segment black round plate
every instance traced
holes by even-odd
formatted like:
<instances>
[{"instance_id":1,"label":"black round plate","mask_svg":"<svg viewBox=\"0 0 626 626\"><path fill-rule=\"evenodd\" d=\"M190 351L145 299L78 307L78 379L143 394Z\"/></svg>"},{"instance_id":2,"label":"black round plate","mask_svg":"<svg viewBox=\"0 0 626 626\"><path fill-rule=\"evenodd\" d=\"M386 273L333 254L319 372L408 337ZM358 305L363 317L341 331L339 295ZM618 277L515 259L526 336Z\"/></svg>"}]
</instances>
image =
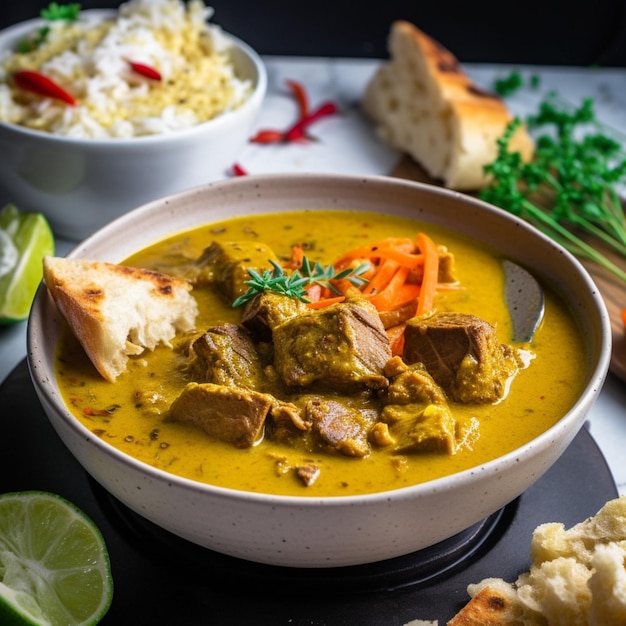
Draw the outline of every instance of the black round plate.
<instances>
[{"instance_id":1,"label":"black round plate","mask_svg":"<svg viewBox=\"0 0 626 626\"><path fill-rule=\"evenodd\" d=\"M492 576L512 581L528 567L530 538L536 525L557 520L569 527L596 513L607 501L619 495L610 471L588 430L584 427L557 463L529 490L503 509L460 535L431 549L372 565L327 569L282 568L251 563L212 552L171 535L130 511L91 479L61 442L39 404L24 360L0 386L0 492L42 490L60 494L84 510L102 530L110 555L115 589L113 603L101 624L170 625L341 626L402 626L413 619L436 620L443 626L468 600L467 585Z\"/></svg>"}]
</instances>

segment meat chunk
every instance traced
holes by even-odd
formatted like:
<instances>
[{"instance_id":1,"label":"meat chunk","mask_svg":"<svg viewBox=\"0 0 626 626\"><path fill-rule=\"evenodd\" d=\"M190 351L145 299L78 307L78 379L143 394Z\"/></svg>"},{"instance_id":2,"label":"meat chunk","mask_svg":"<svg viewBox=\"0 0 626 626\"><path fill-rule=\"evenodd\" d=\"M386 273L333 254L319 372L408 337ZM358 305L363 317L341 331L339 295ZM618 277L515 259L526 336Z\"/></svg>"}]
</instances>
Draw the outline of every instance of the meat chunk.
<instances>
[{"instance_id":1,"label":"meat chunk","mask_svg":"<svg viewBox=\"0 0 626 626\"><path fill-rule=\"evenodd\" d=\"M203 371L203 381L228 386L241 387L249 389L263 390L265 386L264 368L255 344L246 332L239 326L232 324L225 324L220 326L213 327L193 342L192 348L197 356L199 364L198 368Z\"/></svg>"},{"instance_id":2,"label":"meat chunk","mask_svg":"<svg viewBox=\"0 0 626 626\"><path fill-rule=\"evenodd\" d=\"M495 402L504 396L509 381L519 368L518 355L512 347L500 343L497 338L495 328L476 316L459 313L439 312L431 315L414 318L407 323L404 338L403 360L409 364L421 362L432 377L445 391L451 399L466 403L482 403Z\"/></svg>"},{"instance_id":3,"label":"meat chunk","mask_svg":"<svg viewBox=\"0 0 626 626\"><path fill-rule=\"evenodd\" d=\"M428 372L423 364L419 362L409 366L400 358L396 356L389 360L385 367L385 373L391 380L389 387L384 397L384 404L398 404L402 405L418 403L444 405L448 403L445 393Z\"/></svg>"},{"instance_id":4,"label":"meat chunk","mask_svg":"<svg viewBox=\"0 0 626 626\"><path fill-rule=\"evenodd\" d=\"M395 449L399 453L416 452L435 452L453 454L457 451L457 428L456 421L448 405L445 394L425 369L420 362L407 367L398 357L394 357L385 370L392 376L390 384L384 399L384 406L381 413L381 421L388 424L390 433L396 442Z\"/></svg>"},{"instance_id":5,"label":"meat chunk","mask_svg":"<svg viewBox=\"0 0 626 626\"><path fill-rule=\"evenodd\" d=\"M274 399L271 395L260 393L247 389L229 387L208 383L189 383L172 404L169 411L169 418L174 421L199 427L210 436L233 445L238 448L248 448L261 438L265 421Z\"/></svg>"},{"instance_id":6,"label":"meat chunk","mask_svg":"<svg viewBox=\"0 0 626 626\"><path fill-rule=\"evenodd\" d=\"M346 456L359 457L366 457L370 451L368 440L368 434L376 421L376 414L340 401L318 398L308 402L306 406L307 417L311 422L313 432L317 434L322 442Z\"/></svg>"},{"instance_id":7,"label":"meat chunk","mask_svg":"<svg viewBox=\"0 0 626 626\"><path fill-rule=\"evenodd\" d=\"M309 487L316 481L320 474L321 470L317 465L313 464L307 465L294 467L295 474L298 478L305 486Z\"/></svg>"},{"instance_id":8,"label":"meat chunk","mask_svg":"<svg viewBox=\"0 0 626 626\"><path fill-rule=\"evenodd\" d=\"M216 285L229 301L233 301L248 290L248 286L244 283L250 279L248 268L255 270L261 274L266 270L273 269L271 261L279 262L278 258L270 247L263 243L251 241L234 241L232 242L214 242L210 244L196 261L185 268L183 276L195 285Z\"/></svg>"},{"instance_id":9,"label":"meat chunk","mask_svg":"<svg viewBox=\"0 0 626 626\"><path fill-rule=\"evenodd\" d=\"M377 389L386 388L388 381L383 372L384 366L391 356L389 340L375 308L368 302L362 299L349 299L344 302L292 318L274 329L274 366L279 376L288 388L306 388L315 385L328 389L352 391L364 388Z\"/></svg>"},{"instance_id":10,"label":"meat chunk","mask_svg":"<svg viewBox=\"0 0 626 626\"><path fill-rule=\"evenodd\" d=\"M307 314L309 310L305 303L297 299L281 294L266 291L249 301L244 308L242 318L242 324L256 337L265 341L271 340L273 329L288 320L298 315Z\"/></svg>"},{"instance_id":11,"label":"meat chunk","mask_svg":"<svg viewBox=\"0 0 626 626\"><path fill-rule=\"evenodd\" d=\"M456 421L448 407L429 404L427 406L411 404L409 405L390 405L384 408L382 419L388 420L393 418L393 424L390 428L390 433L397 443L394 450L400 453L408 453L412 452L421 453L425 452L442 453L450 455L455 454L457 449L456 442Z\"/></svg>"},{"instance_id":12,"label":"meat chunk","mask_svg":"<svg viewBox=\"0 0 626 626\"><path fill-rule=\"evenodd\" d=\"M305 409L298 406L290 402L276 400L276 401L270 412L270 418L268 421L267 435L270 439L293 445L296 440L300 440L304 447L303 435L308 433L311 428L311 422L307 419Z\"/></svg>"}]
</instances>

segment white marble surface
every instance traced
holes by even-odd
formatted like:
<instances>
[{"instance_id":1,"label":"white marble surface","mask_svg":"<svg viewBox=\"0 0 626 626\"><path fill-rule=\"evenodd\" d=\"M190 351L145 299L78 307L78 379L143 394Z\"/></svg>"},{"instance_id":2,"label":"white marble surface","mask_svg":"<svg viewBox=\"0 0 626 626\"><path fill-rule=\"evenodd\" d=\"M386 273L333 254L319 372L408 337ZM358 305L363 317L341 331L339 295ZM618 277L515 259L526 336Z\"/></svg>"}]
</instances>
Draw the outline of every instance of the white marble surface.
<instances>
[{"instance_id":1,"label":"white marble surface","mask_svg":"<svg viewBox=\"0 0 626 626\"><path fill-rule=\"evenodd\" d=\"M269 75L269 92L257 128L286 127L295 119L297 109L285 85L285 79L299 80L307 86L313 107L330 98L340 105L342 113L318 123L312 130L319 140L314 144L261 146L249 144L242 151L237 161L251 174L287 171L303 171L369 174L387 174L398 159L398 155L384 146L377 140L372 127L360 113L358 103L366 83L380 62L372 60L281 58L266 58ZM594 98L598 117L613 128L626 134L626 69L600 69L480 66L468 65L464 68L482 87L491 88L494 79L507 76L512 70L520 71L523 77L539 76L538 90L522 89L508 100L513 111L520 114L533 111L545 92L555 90L574 105L578 105L583 97ZM622 459L626 436L626 384L610 374L589 417L590 431L601 449L613 473L619 492L626 495L626 464ZM0 382L26 357L26 322L12 326L0 328ZM64 254L73 246L72 242L57 240L57 254ZM11 200L0 196L0 201Z\"/></svg>"}]
</instances>

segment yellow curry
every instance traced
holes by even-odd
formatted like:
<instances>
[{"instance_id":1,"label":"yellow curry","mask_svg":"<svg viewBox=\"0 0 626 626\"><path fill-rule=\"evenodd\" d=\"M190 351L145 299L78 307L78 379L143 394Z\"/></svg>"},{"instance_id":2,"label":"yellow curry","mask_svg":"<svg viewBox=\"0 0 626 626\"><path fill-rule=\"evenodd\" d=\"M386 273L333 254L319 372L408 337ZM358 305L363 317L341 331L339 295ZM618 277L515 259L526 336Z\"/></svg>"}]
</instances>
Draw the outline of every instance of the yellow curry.
<instances>
[{"instance_id":1,"label":"yellow curry","mask_svg":"<svg viewBox=\"0 0 626 626\"><path fill-rule=\"evenodd\" d=\"M400 217L343 211L297 212L236 218L181 233L140 252L123 262L127 265L174 272L201 257L210 245L231 242L257 242L266 245L282 260L291 258L294 246L302 248L310 262L332 263L348 250L388 237L413 237L421 231L453 256L455 287L436 292L434 310L479 318L493 328L498 342L517 355L518 367L499 399L483 402L444 400L454 418L458 445L441 450L431 446L417 451L388 444L392 439L385 424L365 449L326 450L323 446L303 448L284 438L263 437L246 446L237 446L192 424L171 418L170 408L193 379L185 337L175 349L164 347L131 359L127 371L113 383L106 382L97 373L69 329L64 334L57 353L57 376L64 398L79 421L107 443L144 462L171 473L213 485L255 492L316 497L370 493L405 487L474 467L515 449L546 430L571 408L582 389L588 361L580 331L570 313L549 289L546 293L545 316L530 345L511 345L511 323L504 299L504 277L501 254L447 229ZM192 292L201 309L196 324L199 331L220 325L240 325L245 307L236 307L213 288L196 284ZM353 393L360 408L376 401L378 391ZM293 468L314 468L314 479L304 480ZM337 392L333 390L322 402L332 402Z\"/></svg>"}]
</instances>

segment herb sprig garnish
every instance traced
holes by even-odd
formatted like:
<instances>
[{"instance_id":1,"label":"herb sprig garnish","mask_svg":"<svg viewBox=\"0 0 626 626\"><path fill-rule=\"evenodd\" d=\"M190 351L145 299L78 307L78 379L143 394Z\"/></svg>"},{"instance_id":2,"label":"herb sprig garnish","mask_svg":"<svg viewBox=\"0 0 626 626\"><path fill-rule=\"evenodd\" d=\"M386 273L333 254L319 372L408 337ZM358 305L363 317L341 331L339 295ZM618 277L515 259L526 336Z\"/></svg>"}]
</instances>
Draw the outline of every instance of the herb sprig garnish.
<instances>
[{"instance_id":1,"label":"herb sprig garnish","mask_svg":"<svg viewBox=\"0 0 626 626\"><path fill-rule=\"evenodd\" d=\"M286 274L283 268L276 262L270 259L273 269L269 269L260 274L252 268L248 268L248 272L252 279L245 282L249 289L231 303L234 308L238 307L252 299L259 294L268 291L284 295L308 303L307 288L315 284L330 289L334 294L343 295L330 281L347 279L353 286L360 287L368 281L361 275L370 268L368 263L363 263L355 268L348 268L337 273L332 265L325 267L318 262L312 264L305 255L302 260L301 268L290 273Z\"/></svg>"},{"instance_id":2,"label":"herb sprig garnish","mask_svg":"<svg viewBox=\"0 0 626 626\"><path fill-rule=\"evenodd\" d=\"M81 4L75 3L60 5L53 1L49 6L40 12L41 17L49 21L61 20L70 21L77 21L81 8Z\"/></svg>"},{"instance_id":3,"label":"herb sprig garnish","mask_svg":"<svg viewBox=\"0 0 626 626\"><path fill-rule=\"evenodd\" d=\"M591 235L626 257L626 221L620 199L615 187L626 180L626 157L619 143L601 131L593 109L593 99L584 99L580 107L571 111L554 96L541 104L538 114L527 118L529 131L551 127L553 132L540 135L537 139L534 158L528 163L524 162L519 152L509 152L509 143L513 134L522 122L518 117L509 124L505 133L498 141L497 158L484 169L493 178L490 186L480 192L479 197L526 220L577 256L592 260L626 282L626 273L604 255L581 239L577 233ZM590 125L595 132L582 133Z\"/></svg>"},{"instance_id":4,"label":"herb sprig garnish","mask_svg":"<svg viewBox=\"0 0 626 626\"><path fill-rule=\"evenodd\" d=\"M77 3L73 3L64 5L60 5L53 1L48 7L40 10L40 17L48 21L63 21L72 22L77 21L81 9L81 5ZM40 47L46 40L50 31L50 27L46 25L38 29L28 38L19 42L17 46L17 52L22 53L28 53L33 51Z\"/></svg>"}]
</instances>

